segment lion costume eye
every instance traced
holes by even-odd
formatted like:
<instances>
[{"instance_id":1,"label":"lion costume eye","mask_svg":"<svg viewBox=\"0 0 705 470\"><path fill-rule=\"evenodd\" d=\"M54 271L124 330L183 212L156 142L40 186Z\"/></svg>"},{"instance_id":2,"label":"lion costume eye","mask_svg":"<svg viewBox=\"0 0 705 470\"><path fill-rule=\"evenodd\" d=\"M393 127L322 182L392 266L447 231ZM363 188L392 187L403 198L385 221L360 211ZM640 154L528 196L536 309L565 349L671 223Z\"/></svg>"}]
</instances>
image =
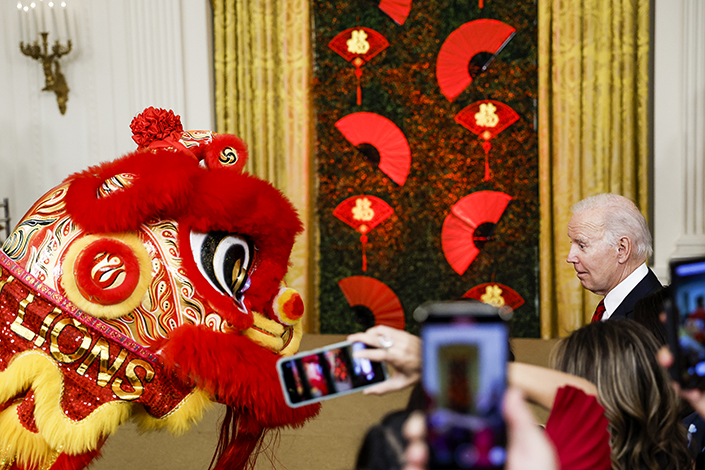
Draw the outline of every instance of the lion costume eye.
<instances>
[{"instance_id":1,"label":"lion costume eye","mask_svg":"<svg viewBox=\"0 0 705 470\"><path fill-rule=\"evenodd\" d=\"M243 293L249 286L248 274L253 261L254 250L249 241L241 236L221 231L215 231L207 233L192 232L190 234L190 240L193 256L199 270L206 277L213 287L225 294L234 298L239 301Z\"/></svg>"}]
</instances>

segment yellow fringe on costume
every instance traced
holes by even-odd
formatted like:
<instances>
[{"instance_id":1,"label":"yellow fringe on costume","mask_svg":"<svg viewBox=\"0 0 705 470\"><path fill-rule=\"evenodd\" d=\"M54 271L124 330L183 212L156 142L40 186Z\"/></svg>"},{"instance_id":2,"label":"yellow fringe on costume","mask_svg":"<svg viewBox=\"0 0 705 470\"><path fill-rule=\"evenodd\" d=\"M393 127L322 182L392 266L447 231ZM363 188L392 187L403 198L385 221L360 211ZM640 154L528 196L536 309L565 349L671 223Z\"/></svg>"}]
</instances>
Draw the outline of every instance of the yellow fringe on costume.
<instances>
[{"instance_id":1,"label":"yellow fringe on costume","mask_svg":"<svg viewBox=\"0 0 705 470\"><path fill-rule=\"evenodd\" d=\"M130 416L132 403L121 401L110 402L102 405L81 421L73 421L64 414L61 404L63 393L63 374L51 357L42 351L34 350L18 354L11 361L6 370L0 373L0 403L4 403L32 388L35 395L35 406L34 417L39 433L33 433L24 428L18 420L16 411L18 404L12 405L0 413L0 447L4 452L3 457L9 460L16 459L24 466L40 466L45 461L56 458L56 452L60 451L69 454L80 454L97 448L99 439L112 433Z\"/></svg>"},{"instance_id":2,"label":"yellow fringe on costume","mask_svg":"<svg viewBox=\"0 0 705 470\"><path fill-rule=\"evenodd\" d=\"M161 418L157 418L148 414L144 407L140 406L136 406L133 411L133 420L137 422L141 430L145 431L149 431L165 429L171 433L178 436L183 434L191 428L191 426L201 420L205 411L213 405L208 394L202 390L198 389L194 389L194 391L184 398L185 399L167 415Z\"/></svg>"}]
</instances>

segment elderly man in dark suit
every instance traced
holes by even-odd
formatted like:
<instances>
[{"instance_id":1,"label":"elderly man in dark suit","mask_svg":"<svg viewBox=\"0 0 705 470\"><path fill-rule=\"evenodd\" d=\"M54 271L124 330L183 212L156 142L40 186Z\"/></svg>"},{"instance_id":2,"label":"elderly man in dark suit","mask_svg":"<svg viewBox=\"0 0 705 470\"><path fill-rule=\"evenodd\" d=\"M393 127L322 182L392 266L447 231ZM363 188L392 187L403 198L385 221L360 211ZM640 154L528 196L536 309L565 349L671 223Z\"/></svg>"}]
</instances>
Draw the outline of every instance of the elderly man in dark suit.
<instances>
[{"instance_id":1,"label":"elderly man in dark suit","mask_svg":"<svg viewBox=\"0 0 705 470\"><path fill-rule=\"evenodd\" d=\"M634 203L627 198L616 194L600 194L580 201L572 207L573 214L568 225L568 234L572 244L566 261L572 264L583 287L596 294L603 296L591 321L601 321L613 318L633 318L634 305L638 300L660 290L662 286L655 274L646 265L646 261L652 252L652 239L646 220Z\"/></svg>"}]
</instances>

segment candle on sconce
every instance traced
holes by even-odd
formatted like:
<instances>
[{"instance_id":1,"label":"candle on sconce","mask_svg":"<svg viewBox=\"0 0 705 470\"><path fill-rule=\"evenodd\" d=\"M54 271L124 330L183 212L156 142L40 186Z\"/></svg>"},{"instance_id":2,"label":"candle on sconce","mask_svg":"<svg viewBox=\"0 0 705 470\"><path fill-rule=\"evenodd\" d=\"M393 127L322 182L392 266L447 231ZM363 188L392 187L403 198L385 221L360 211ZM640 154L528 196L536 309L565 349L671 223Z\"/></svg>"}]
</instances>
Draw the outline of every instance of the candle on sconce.
<instances>
[{"instance_id":1,"label":"candle on sconce","mask_svg":"<svg viewBox=\"0 0 705 470\"><path fill-rule=\"evenodd\" d=\"M61 2L61 6L63 13L64 23L67 39L67 40L71 41L71 35L69 26L69 22L67 10L67 6L66 2Z\"/></svg>"},{"instance_id":2,"label":"candle on sconce","mask_svg":"<svg viewBox=\"0 0 705 470\"><path fill-rule=\"evenodd\" d=\"M30 10L29 6L24 6L23 9L25 15L28 37L28 43L31 43L36 40L37 35L34 29L34 23L32 20L31 15L29 11Z\"/></svg>"},{"instance_id":3,"label":"candle on sconce","mask_svg":"<svg viewBox=\"0 0 705 470\"><path fill-rule=\"evenodd\" d=\"M56 17L56 10L54 7L55 5L53 1L50 1L48 4L51 16L51 26L55 41L60 41L63 39L62 32L60 29L59 24Z\"/></svg>"},{"instance_id":4,"label":"candle on sconce","mask_svg":"<svg viewBox=\"0 0 705 470\"><path fill-rule=\"evenodd\" d=\"M32 24L28 6L24 6L23 8L25 27L25 31L27 35L27 43L31 43L33 41L34 37L32 33L31 27L31 23Z\"/></svg>"},{"instance_id":5,"label":"candle on sconce","mask_svg":"<svg viewBox=\"0 0 705 470\"><path fill-rule=\"evenodd\" d=\"M18 1L17 7L19 24L20 32L20 42L24 42L25 40L25 35L22 11L23 5L19 2Z\"/></svg>"},{"instance_id":6,"label":"candle on sconce","mask_svg":"<svg viewBox=\"0 0 705 470\"><path fill-rule=\"evenodd\" d=\"M30 8L32 12L32 17L33 33L34 31L33 37L37 37L41 27L37 11L37 6L35 2L30 3Z\"/></svg>"},{"instance_id":7,"label":"candle on sconce","mask_svg":"<svg viewBox=\"0 0 705 470\"><path fill-rule=\"evenodd\" d=\"M40 12L41 26L41 32L48 32L46 25L45 11L44 0L39 0L39 3L38 8Z\"/></svg>"}]
</instances>

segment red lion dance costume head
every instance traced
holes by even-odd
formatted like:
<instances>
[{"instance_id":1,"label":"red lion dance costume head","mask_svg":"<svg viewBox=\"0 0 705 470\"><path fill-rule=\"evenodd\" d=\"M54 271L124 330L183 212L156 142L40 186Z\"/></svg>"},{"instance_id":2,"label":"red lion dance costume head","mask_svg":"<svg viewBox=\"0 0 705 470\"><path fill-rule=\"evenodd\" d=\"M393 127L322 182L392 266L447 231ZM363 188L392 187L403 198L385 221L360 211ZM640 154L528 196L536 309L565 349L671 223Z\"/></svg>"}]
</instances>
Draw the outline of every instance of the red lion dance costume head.
<instances>
[{"instance_id":1,"label":"red lion dance costume head","mask_svg":"<svg viewBox=\"0 0 705 470\"><path fill-rule=\"evenodd\" d=\"M97 456L103 441L131 416L146 430L166 428L178 435L198 420L211 400L228 405L216 455L217 469L241 469L250 464L250 457L266 429L300 425L318 412L318 406L290 409L284 402L274 366L278 357L296 352L300 341L303 304L295 290L281 286L294 240L303 227L291 203L273 186L242 171L247 156L245 144L235 136L185 131L172 111L150 108L131 122L137 151L73 175L41 198L20 222L0 253L0 465L6 469L38 470L81 469Z\"/></svg>"}]
</instances>

